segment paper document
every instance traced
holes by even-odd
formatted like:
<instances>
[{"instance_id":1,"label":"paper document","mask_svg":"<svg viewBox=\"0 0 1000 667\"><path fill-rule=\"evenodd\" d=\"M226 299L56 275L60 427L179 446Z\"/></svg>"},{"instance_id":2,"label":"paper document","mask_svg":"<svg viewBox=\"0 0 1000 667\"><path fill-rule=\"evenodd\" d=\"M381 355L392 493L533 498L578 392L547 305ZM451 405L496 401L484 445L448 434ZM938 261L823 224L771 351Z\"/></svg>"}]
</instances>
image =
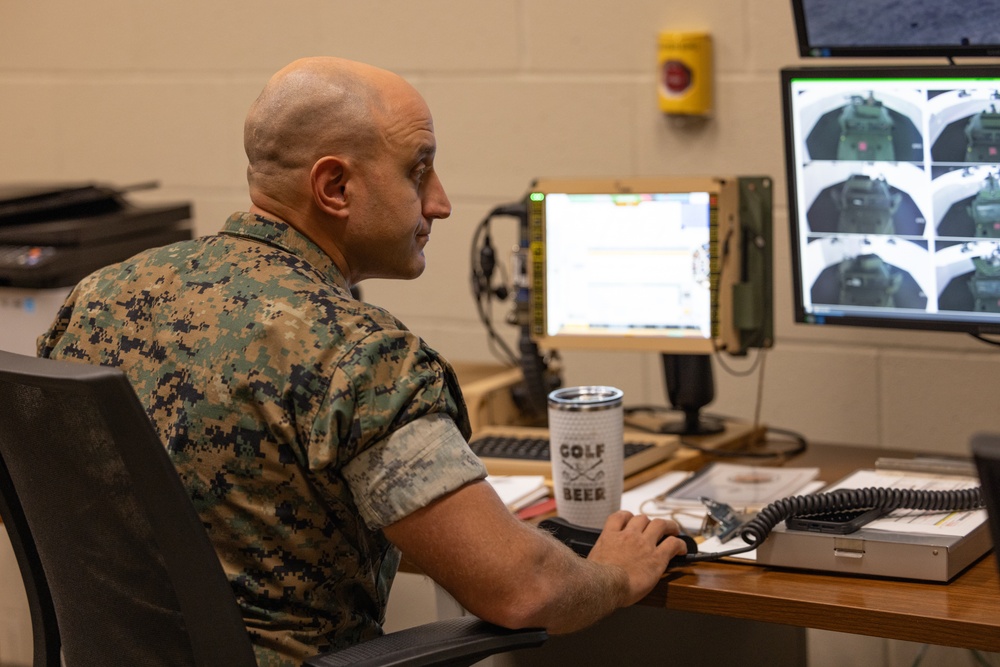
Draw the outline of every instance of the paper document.
<instances>
[{"instance_id":1,"label":"paper document","mask_svg":"<svg viewBox=\"0 0 1000 667\"><path fill-rule=\"evenodd\" d=\"M786 497L798 494L818 476L818 468L797 468L756 466L722 463L711 463L657 499L661 506L669 508L703 506L701 498L708 498L726 504L741 512L758 511L771 502Z\"/></svg>"},{"instance_id":2,"label":"paper document","mask_svg":"<svg viewBox=\"0 0 1000 667\"><path fill-rule=\"evenodd\" d=\"M895 532L940 535L965 536L987 520L986 510L981 509L962 512L931 513L914 510L898 510L869 524L864 528ZM926 474L884 470L859 470L826 490L855 489L873 487L928 490L932 491L969 489L979 485L979 479L970 477Z\"/></svg>"},{"instance_id":3,"label":"paper document","mask_svg":"<svg viewBox=\"0 0 1000 667\"><path fill-rule=\"evenodd\" d=\"M745 547L746 543L741 538L737 537L731 539L726 542L722 542L718 537L713 536L706 539L699 546L699 553L719 553ZM756 549L726 557L731 558L749 561L756 561Z\"/></svg>"},{"instance_id":4,"label":"paper document","mask_svg":"<svg viewBox=\"0 0 1000 667\"><path fill-rule=\"evenodd\" d=\"M704 529L708 512L701 500L702 495L709 496L708 492L728 492L724 483L717 489L712 488L714 481L732 473L731 479L740 480L742 484L750 483L755 487L762 486L768 479L777 483L776 476L784 481L773 485L767 491L757 488L744 494L743 500L755 500L749 506L738 507L740 511L756 512L768 502L756 503L757 499L787 490L787 494L776 497L815 492L823 483L814 480L818 473L816 468L778 468L714 463L696 473L673 471L624 493L622 499L621 508L637 514L641 513L652 517L671 518L678 522L685 531L695 535L701 534ZM713 499L732 505L729 500L713 497ZM787 473L775 476L772 472Z\"/></svg>"},{"instance_id":5,"label":"paper document","mask_svg":"<svg viewBox=\"0 0 1000 667\"><path fill-rule=\"evenodd\" d=\"M513 511L517 511L549 495L549 490L545 483L545 477L540 475L536 476L526 476L516 475L506 476L488 475L486 479L492 486L506 506Z\"/></svg>"}]
</instances>

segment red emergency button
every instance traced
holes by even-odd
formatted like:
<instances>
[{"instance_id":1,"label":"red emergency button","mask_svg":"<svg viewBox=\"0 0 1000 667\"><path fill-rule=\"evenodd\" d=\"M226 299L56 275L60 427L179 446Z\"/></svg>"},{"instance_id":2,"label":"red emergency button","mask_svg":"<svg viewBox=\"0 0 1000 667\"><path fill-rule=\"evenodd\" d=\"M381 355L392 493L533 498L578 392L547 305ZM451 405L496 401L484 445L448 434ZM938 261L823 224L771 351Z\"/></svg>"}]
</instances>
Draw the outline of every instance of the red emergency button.
<instances>
[{"instance_id":1,"label":"red emergency button","mask_svg":"<svg viewBox=\"0 0 1000 667\"><path fill-rule=\"evenodd\" d=\"M692 77L691 71L682 61L670 60L663 63L663 79L665 88L670 92L676 94L684 92L691 85Z\"/></svg>"}]
</instances>

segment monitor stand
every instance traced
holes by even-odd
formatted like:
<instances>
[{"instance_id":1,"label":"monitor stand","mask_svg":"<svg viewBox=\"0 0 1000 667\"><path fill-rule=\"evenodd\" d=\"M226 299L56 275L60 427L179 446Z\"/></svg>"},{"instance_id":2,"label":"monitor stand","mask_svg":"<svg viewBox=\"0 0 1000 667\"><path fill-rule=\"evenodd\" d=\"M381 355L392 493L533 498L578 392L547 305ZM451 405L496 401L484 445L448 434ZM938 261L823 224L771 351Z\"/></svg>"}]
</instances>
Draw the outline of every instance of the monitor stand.
<instances>
[{"instance_id":1,"label":"monitor stand","mask_svg":"<svg viewBox=\"0 0 1000 667\"><path fill-rule=\"evenodd\" d=\"M660 427L662 433L681 435L708 435L722 432L725 428L721 420L700 415L700 410L714 399L714 381L711 354L661 354L668 400L673 408L684 413L684 421L667 423Z\"/></svg>"}]
</instances>

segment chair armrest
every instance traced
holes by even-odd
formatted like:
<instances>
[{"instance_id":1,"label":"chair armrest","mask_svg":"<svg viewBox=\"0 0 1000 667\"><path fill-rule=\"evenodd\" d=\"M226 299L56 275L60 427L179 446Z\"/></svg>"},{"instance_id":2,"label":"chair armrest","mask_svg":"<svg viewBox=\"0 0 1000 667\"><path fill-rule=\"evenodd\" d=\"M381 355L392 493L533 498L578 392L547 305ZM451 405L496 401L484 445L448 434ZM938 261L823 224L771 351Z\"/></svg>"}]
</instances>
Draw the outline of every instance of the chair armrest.
<instances>
[{"instance_id":1,"label":"chair armrest","mask_svg":"<svg viewBox=\"0 0 1000 667\"><path fill-rule=\"evenodd\" d=\"M399 631L340 650L313 657L303 663L309 667L402 667L441 666L456 667L473 664L491 655L523 648L538 647L548 639L547 631L540 629L528 629L512 630L488 623L473 616L465 616L430 623Z\"/></svg>"}]
</instances>

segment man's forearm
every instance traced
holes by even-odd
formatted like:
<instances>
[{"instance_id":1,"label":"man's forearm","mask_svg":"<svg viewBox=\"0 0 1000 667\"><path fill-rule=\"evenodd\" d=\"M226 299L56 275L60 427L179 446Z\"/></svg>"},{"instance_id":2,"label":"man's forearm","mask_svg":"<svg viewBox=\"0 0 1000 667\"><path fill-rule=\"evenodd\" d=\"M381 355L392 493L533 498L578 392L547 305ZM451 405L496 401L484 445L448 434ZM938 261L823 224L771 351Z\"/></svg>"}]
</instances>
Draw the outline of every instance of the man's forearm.
<instances>
[{"instance_id":1,"label":"man's forearm","mask_svg":"<svg viewBox=\"0 0 1000 667\"><path fill-rule=\"evenodd\" d=\"M587 559L581 557L547 533L514 518L486 482L473 482L384 529L388 537L419 567L441 585L465 608L482 619L509 627L542 627L555 634L572 632L590 625L618 608L638 601L653 588L670 560L684 544L677 540L657 546L667 534L676 534L677 525L621 512L613 514Z\"/></svg>"},{"instance_id":2,"label":"man's forearm","mask_svg":"<svg viewBox=\"0 0 1000 667\"><path fill-rule=\"evenodd\" d=\"M532 587L542 600L534 620L526 622L526 626L543 627L552 634L570 633L587 627L627 604L628 586L628 577L625 571L618 566L596 563L583 558L548 535L540 535L542 541L552 543L545 546L546 554L542 565L538 570L543 581L535 581L534 585L526 584L526 588Z\"/></svg>"}]
</instances>

